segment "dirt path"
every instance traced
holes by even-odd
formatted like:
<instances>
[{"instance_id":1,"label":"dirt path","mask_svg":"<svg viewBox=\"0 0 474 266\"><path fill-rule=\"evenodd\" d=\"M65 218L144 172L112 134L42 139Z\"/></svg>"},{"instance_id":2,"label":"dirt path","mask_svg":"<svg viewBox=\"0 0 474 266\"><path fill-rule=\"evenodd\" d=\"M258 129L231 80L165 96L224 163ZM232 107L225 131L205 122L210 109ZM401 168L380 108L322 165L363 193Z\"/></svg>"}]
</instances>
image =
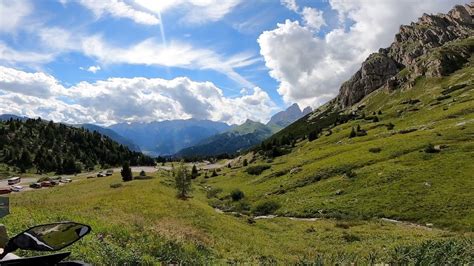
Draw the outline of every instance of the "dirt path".
<instances>
[{"instance_id":1,"label":"dirt path","mask_svg":"<svg viewBox=\"0 0 474 266\"><path fill-rule=\"evenodd\" d=\"M428 223L425 225L418 224L409 222L396 220L394 219L384 218L380 218L381 221L392 223L405 225L405 226L421 228L427 230L432 230L433 224L430 224Z\"/></svg>"},{"instance_id":2,"label":"dirt path","mask_svg":"<svg viewBox=\"0 0 474 266\"><path fill-rule=\"evenodd\" d=\"M262 216L255 216L254 219L257 220L267 219L284 218L295 221L301 221L312 222L323 219L325 218L306 218L287 216L268 215L264 215ZM385 222L398 224L406 226L419 228L427 230L431 230L433 229L433 225L432 224L428 224L424 225L414 223L392 219L384 218L380 218L381 221ZM215 211L220 214L225 214L227 213L222 210L217 208L214 208ZM232 212L229 214L237 214L236 212ZM243 215L243 214L238 213L238 214Z\"/></svg>"}]
</instances>

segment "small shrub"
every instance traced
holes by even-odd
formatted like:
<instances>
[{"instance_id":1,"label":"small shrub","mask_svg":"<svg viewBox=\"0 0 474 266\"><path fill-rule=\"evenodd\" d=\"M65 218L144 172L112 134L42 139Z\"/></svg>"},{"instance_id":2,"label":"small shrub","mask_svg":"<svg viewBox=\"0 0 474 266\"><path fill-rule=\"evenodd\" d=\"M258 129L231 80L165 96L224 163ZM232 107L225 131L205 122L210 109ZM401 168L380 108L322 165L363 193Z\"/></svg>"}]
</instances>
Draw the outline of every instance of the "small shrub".
<instances>
[{"instance_id":1,"label":"small shrub","mask_svg":"<svg viewBox=\"0 0 474 266\"><path fill-rule=\"evenodd\" d=\"M246 201L240 201L236 204L235 209L236 211L241 212L246 212L250 211L251 207L251 205Z\"/></svg>"},{"instance_id":2,"label":"small shrub","mask_svg":"<svg viewBox=\"0 0 474 266\"><path fill-rule=\"evenodd\" d=\"M440 150L435 148L433 144L429 143L424 150L427 153L436 153L440 152Z\"/></svg>"},{"instance_id":3,"label":"small shrub","mask_svg":"<svg viewBox=\"0 0 474 266\"><path fill-rule=\"evenodd\" d=\"M373 147L375 148L369 148L369 152L373 153L377 153L381 152L382 149L378 147Z\"/></svg>"},{"instance_id":4,"label":"small shrub","mask_svg":"<svg viewBox=\"0 0 474 266\"><path fill-rule=\"evenodd\" d=\"M281 206L280 204L274 201L264 201L255 206L254 210L253 208L253 213L256 215L266 215L273 214L276 210L280 208Z\"/></svg>"},{"instance_id":5,"label":"small shrub","mask_svg":"<svg viewBox=\"0 0 474 266\"><path fill-rule=\"evenodd\" d=\"M120 183L113 183L115 184L111 184L110 187L111 188L117 188L122 187L122 184Z\"/></svg>"},{"instance_id":6,"label":"small shrub","mask_svg":"<svg viewBox=\"0 0 474 266\"><path fill-rule=\"evenodd\" d=\"M253 217L249 217L248 219L247 217L247 223L250 224L255 224L256 222L254 218Z\"/></svg>"},{"instance_id":7,"label":"small shrub","mask_svg":"<svg viewBox=\"0 0 474 266\"><path fill-rule=\"evenodd\" d=\"M356 235L352 234L344 233L342 237L345 241L350 243L353 242L360 241L360 238Z\"/></svg>"},{"instance_id":8,"label":"small shrub","mask_svg":"<svg viewBox=\"0 0 474 266\"><path fill-rule=\"evenodd\" d=\"M395 125L394 124L390 122L390 123L386 125L387 129L387 130L391 130L394 129Z\"/></svg>"},{"instance_id":9,"label":"small shrub","mask_svg":"<svg viewBox=\"0 0 474 266\"><path fill-rule=\"evenodd\" d=\"M217 177L218 175L215 169L212 171L211 177Z\"/></svg>"},{"instance_id":10,"label":"small shrub","mask_svg":"<svg viewBox=\"0 0 474 266\"><path fill-rule=\"evenodd\" d=\"M344 223L339 222L335 224L336 229L337 228L348 229L352 226L348 225L350 224Z\"/></svg>"},{"instance_id":11,"label":"small shrub","mask_svg":"<svg viewBox=\"0 0 474 266\"><path fill-rule=\"evenodd\" d=\"M249 167L245 170L248 174L253 175L260 175L263 171L271 168L271 166L269 165L257 165L255 166L251 166Z\"/></svg>"},{"instance_id":12,"label":"small shrub","mask_svg":"<svg viewBox=\"0 0 474 266\"><path fill-rule=\"evenodd\" d=\"M243 161L243 165L245 168L248 164L248 161L249 160L245 159Z\"/></svg>"},{"instance_id":13,"label":"small shrub","mask_svg":"<svg viewBox=\"0 0 474 266\"><path fill-rule=\"evenodd\" d=\"M371 120L376 123L377 122L379 122L379 118L377 116L373 116L375 117Z\"/></svg>"},{"instance_id":14,"label":"small shrub","mask_svg":"<svg viewBox=\"0 0 474 266\"><path fill-rule=\"evenodd\" d=\"M139 175L142 176L146 176L146 174L144 170L142 170Z\"/></svg>"},{"instance_id":15,"label":"small shrub","mask_svg":"<svg viewBox=\"0 0 474 266\"><path fill-rule=\"evenodd\" d=\"M223 191L221 188L211 188L211 189L207 191L207 198L213 198L217 197L217 195Z\"/></svg>"},{"instance_id":16,"label":"small shrub","mask_svg":"<svg viewBox=\"0 0 474 266\"><path fill-rule=\"evenodd\" d=\"M347 178L352 179L357 177L357 175L354 171L350 170L346 170L344 174Z\"/></svg>"},{"instance_id":17,"label":"small shrub","mask_svg":"<svg viewBox=\"0 0 474 266\"><path fill-rule=\"evenodd\" d=\"M230 194L231 197L233 201L238 201L244 198L244 193L239 189L234 189Z\"/></svg>"}]
</instances>

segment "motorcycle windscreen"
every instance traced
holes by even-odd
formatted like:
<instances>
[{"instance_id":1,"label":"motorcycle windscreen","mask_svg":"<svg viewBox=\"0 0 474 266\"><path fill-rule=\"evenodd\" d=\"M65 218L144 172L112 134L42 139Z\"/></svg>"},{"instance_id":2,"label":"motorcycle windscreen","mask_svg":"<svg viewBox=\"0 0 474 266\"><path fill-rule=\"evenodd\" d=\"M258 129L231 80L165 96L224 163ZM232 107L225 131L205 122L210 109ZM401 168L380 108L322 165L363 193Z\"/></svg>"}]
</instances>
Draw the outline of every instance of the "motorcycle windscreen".
<instances>
[{"instance_id":1,"label":"motorcycle windscreen","mask_svg":"<svg viewBox=\"0 0 474 266\"><path fill-rule=\"evenodd\" d=\"M85 225L71 222L66 222L62 223L59 223L35 226L22 233L14 238L14 243L18 248L26 250L47 251L54 251L59 250L70 245L78 240L88 233L90 232L90 227Z\"/></svg>"}]
</instances>

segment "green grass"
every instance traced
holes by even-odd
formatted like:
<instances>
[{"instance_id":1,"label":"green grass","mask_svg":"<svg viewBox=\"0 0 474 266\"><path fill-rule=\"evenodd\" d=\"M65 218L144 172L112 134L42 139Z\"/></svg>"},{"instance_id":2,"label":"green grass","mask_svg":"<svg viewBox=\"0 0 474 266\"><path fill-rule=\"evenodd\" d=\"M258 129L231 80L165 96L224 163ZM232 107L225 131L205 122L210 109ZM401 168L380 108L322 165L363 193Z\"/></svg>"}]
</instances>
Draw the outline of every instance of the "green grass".
<instances>
[{"instance_id":1,"label":"green grass","mask_svg":"<svg viewBox=\"0 0 474 266\"><path fill-rule=\"evenodd\" d=\"M360 103L366 115L381 111L378 123L359 118L331 128L332 134L320 137L312 142L299 141L290 153L270 160L258 154L247 167L222 168L218 176L205 179L202 175L193 181L193 197L185 201L176 198L172 178L164 171L152 175L154 179L130 181L117 188L111 188L110 184L121 183L119 174L104 178L82 180L60 187L11 195L11 214L1 220L13 234L33 225L67 219L92 225L93 233L69 248L75 257L99 265L122 264L153 264L178 262L190 264L221 263L276 263L284 264L307 263L348 264L352 262L363 264L375 263L430 264L441 262L457 264L473 262L474 258L472 244L474 224L473 178L474 168L474 68L472 64L445 78L419 78L412 89L373 92ZM420 224L433 224L433 228L385 222L382 217ZM272 219L251 219L250 214L268 213L269 209L280 217ZM367 131L368 135L349 138L350 128L359 126ZM470 85L447 93L452 97L439 100L446 88L461 83ZM230 193L239 188L246 196L238 201L232 201ZM426 153L425 149L430 144L443 146L440 153ZM260 165L271 166L256 175L248 174L248 170ZM319 217L317 221L295 220L280 216ZM212 206L224 207L241 213L219 213ZM300 122L289 127L297 130L305 130ZM416 99L420 102L409 104L401 103ZM385 126L390 123L396 126L390 130ZM325 120L325 126L332 126L332 122Z\"/></svg>"},{"instance_id":2,"label":"green grass","mask_svg":"<svg viewBox=\"0 0 474 266\"><path fill-rule=\"evenodd\" d=\"M474 109L473 88L474 68L470 65L447 78L419 79L414 89L393 92L377 91L362 101L359 105L366 105L364 112L368 115L382 110L379 123L363 120L357 120L332 128L333 135L323 136L312 142L299 142L291 154L276 158L271 165L271 169L255 177L238 170L229 172L226 176L210 180L208 184L228 191L235 188L241 189L249 202L257 202L262 199L278 201L282 207L276 212L280 215L310 217L344 217L354 219L369 219L373 217L386 217L424 224L433 223L435 227L464 232L472 232L474 228L473 194L474 182L472 174L474 170ZM452 98L446 99L439 104L431 106L444 89L452 85L472 82L469 86L451 93ZM368 136L348 138L351 128L359 125L368 132ZM447 146L440 153L430 154L423 152L429 143ZM408 99L419 99L419 104L400 104ZM299 166L301 171L292 175L288 171ZM395 125L394 130L386 130L388 122ZM381 148L379 153L369 152L375 148ZM417 130L406 134L400 134L411 129ZM335 195L338 190L345 191L340 195ZM413 111L415 105L419 110ZM348 178L349 170L352 177Z\"/></svg>"},{"instance_id":3,"label":"green grass","mask_svg":"<svg viewBox=\"0 0 474 266\"><path fill-rule=\"evenodd\" d=\"M412 245L430 239L450 239L458 234L435 229L431 230L382 222L378 220L363 221L349 220L347 229L338 227L338 221L330 219L314 221L295 221L284 218L278 218L271 220L259 220L254 224L249 224L246 218L218 213L208 205L205 191L196 185L191 199L183 201L176 198L174 189L168 185L171 179L167 174L159 173L154 179L129 181L119 188L109 188L110 184L121 182L117 173L111 177L96 179L84 179L64 186L43 190L13 194L11 198L11 214L1 220L11 232L19 232L30 226L55 221L70 220L90 224L94 231L78 243L69 248L73 253L74 258L82 259L95 264L149 263L170 262L198 263L211 262L257 262L268 259L282 262L295 263L304 259L316 259L318 254L333 254L335 250L343 250L353 258L364 261L371 251L376 251L381 259L389 255L388 251L399 245ZM348 235L357 236L356 241L351 240Z\"/></svg>"}]
</instances>

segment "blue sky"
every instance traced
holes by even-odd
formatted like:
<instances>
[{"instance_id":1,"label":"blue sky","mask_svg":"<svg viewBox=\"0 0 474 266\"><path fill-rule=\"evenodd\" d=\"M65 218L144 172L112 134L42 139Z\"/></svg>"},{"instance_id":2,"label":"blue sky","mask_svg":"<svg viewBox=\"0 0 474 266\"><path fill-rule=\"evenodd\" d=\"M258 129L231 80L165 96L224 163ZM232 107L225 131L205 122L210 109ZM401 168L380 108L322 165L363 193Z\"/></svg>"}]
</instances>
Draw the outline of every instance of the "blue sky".
<instances>
[{"instance_id":1,"label":"blue sky","mask_svg":"<svg viewBox=\"0 0 474 266\"><path fill-rule=\"evenodd\" d=\"M232 123L241 123L248 118L264 122L274 113L295 102L302 107L308 106L317 107L336 95L340 84L350 76L370 53L389 45L400 24L408 23L426 12L445 12L458 1L424 0L420 1L318 0L177 0L171 1L159 0L0 0L0 112L42 117L65 122L86 122L106 125L121 122L146 122L158 120L192 118L217 120Z\"/></svg>"}]
</instances>

